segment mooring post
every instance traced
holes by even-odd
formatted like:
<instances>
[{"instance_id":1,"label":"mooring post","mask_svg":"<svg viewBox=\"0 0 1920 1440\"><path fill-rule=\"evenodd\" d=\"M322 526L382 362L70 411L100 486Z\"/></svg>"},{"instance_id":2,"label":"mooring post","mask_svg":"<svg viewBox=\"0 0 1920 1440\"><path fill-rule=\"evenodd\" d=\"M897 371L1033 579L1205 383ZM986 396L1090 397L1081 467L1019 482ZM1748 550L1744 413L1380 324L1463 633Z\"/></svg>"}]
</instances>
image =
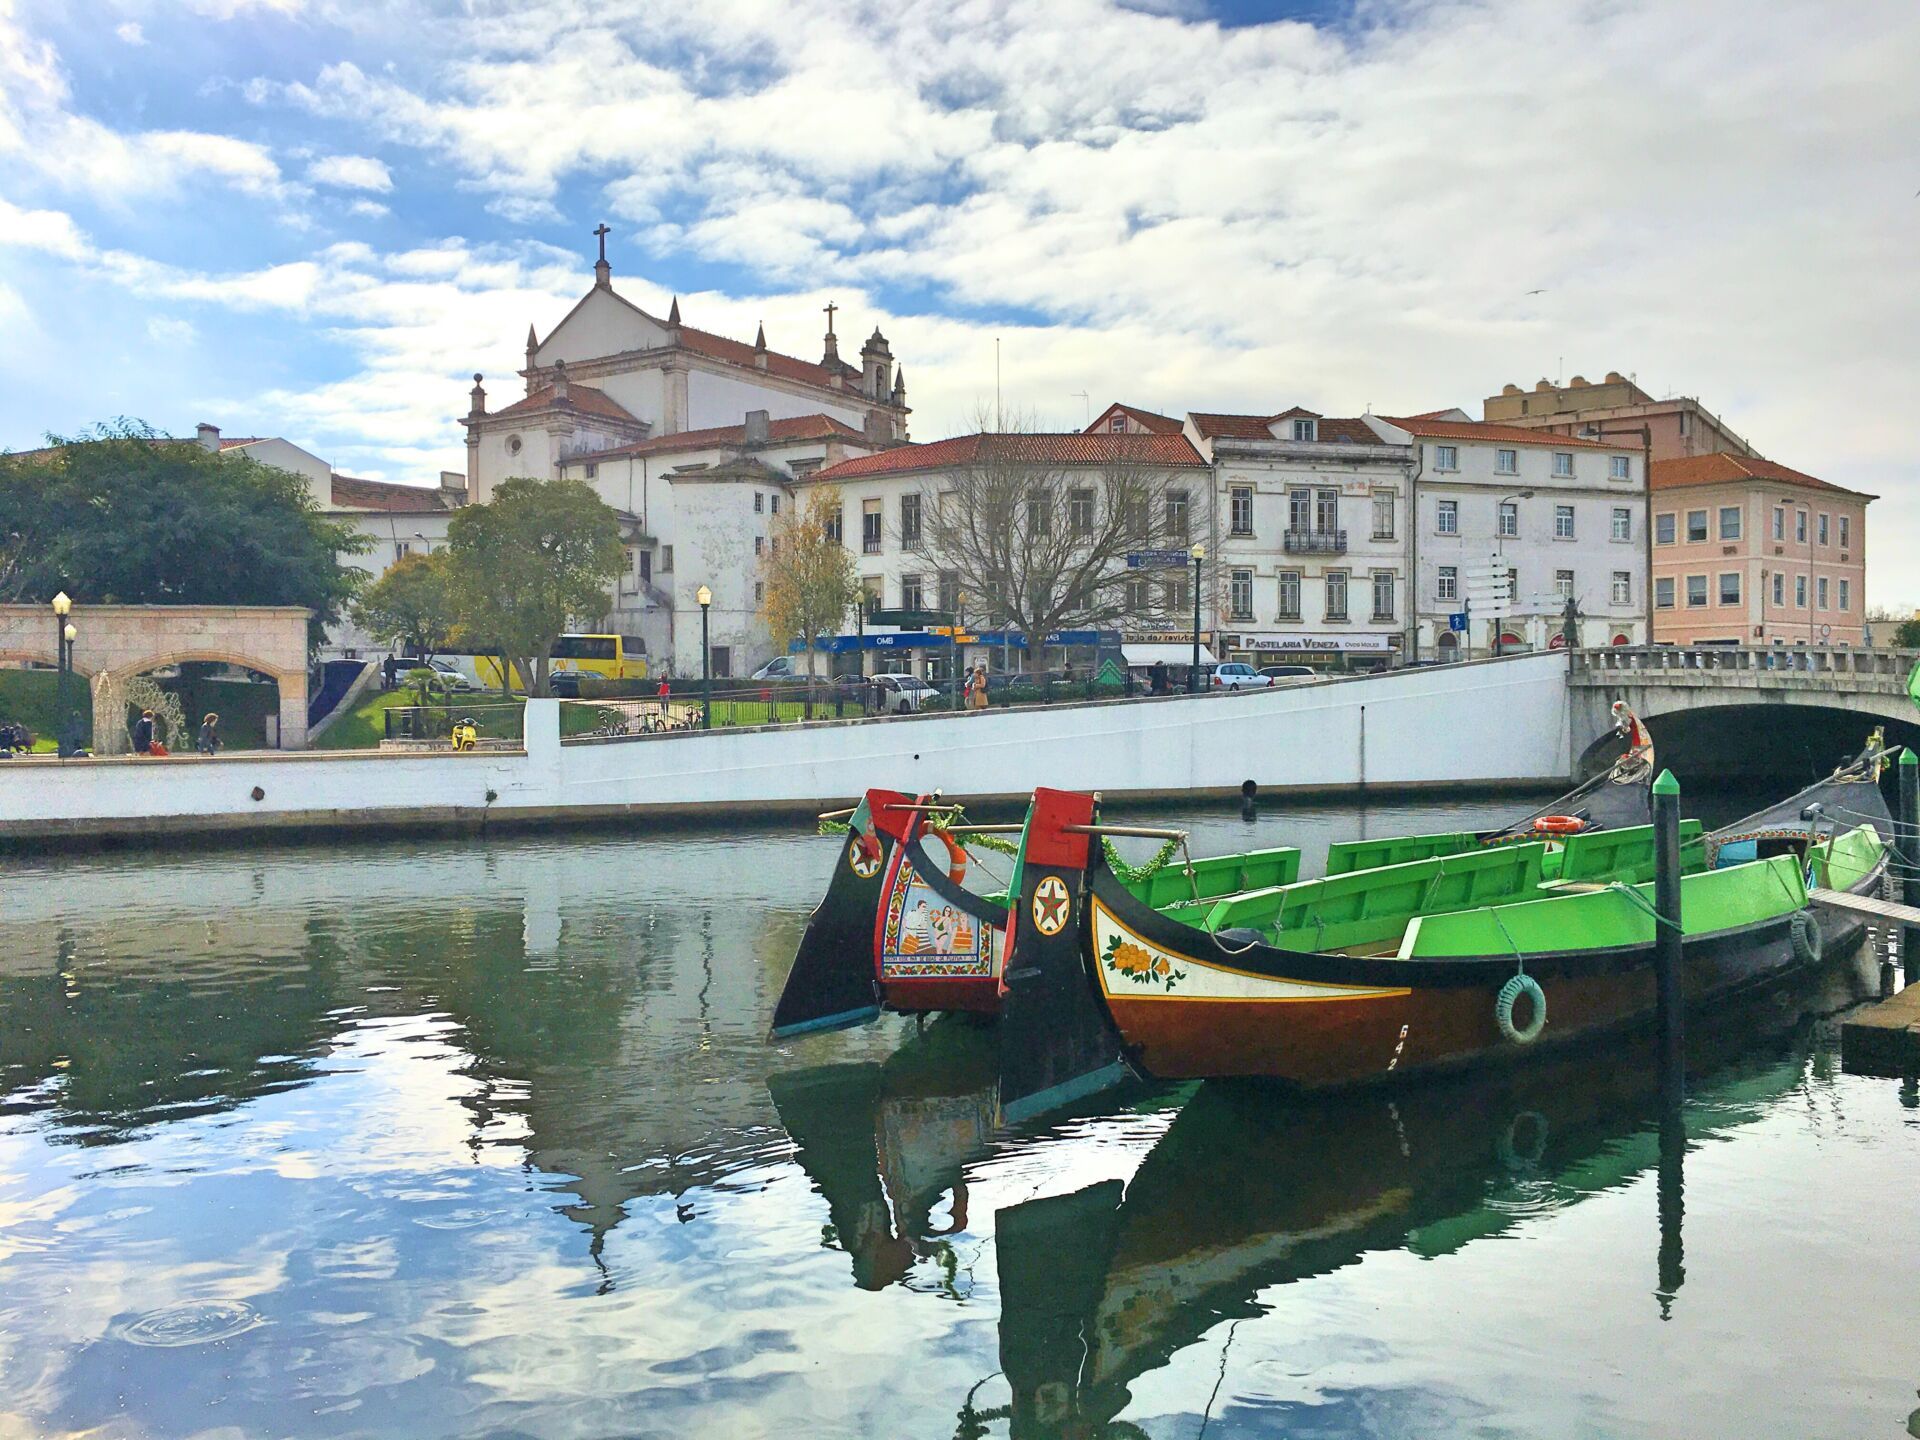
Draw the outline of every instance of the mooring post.
<instances>
[{"instance_id":1,"label":"mooring post","mask_svg":"<svg viewBox=\"0 0 1920 1440\"><path fill-rule=\"evenodd\" d=\"M1904 747L1898 765L1898 823L1896 827L1896 859L1903 877L1903 900L1907 906L1920 906L1920 758L1911 747ZM1902 927L1900 941L1905 984L1920 982L1920 926L1908 924Z\"/></svg>"},{"instance_id":2,"label":"mooring post","mask_svg":"<svg viewBox=\"0 0 1920 1440\"><path fill-rule=\"evenodd\" d=\"M1684 1089L1684 1034L1682 969L1683 965L1680 830L1680 788L1670 770L1663 770L1652 785L1652 803L1655 838L1655 943L1656 1001L1662 1088L1669 1104L1677 1104Z\"/></svg>"}]
</instances>

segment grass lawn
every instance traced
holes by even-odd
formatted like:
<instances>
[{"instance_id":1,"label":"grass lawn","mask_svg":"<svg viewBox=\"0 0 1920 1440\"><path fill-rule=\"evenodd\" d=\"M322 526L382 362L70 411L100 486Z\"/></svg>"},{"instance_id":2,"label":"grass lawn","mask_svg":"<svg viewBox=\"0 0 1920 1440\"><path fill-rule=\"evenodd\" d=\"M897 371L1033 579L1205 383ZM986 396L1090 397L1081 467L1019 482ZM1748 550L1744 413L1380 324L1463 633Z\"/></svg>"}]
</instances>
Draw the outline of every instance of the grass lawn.
<instances>
[{"instance_id":1,"label":"grass lawn","mask_svg":"<svg viewBox=\"0 0 1920 1440\"><path fill-rule=\"evenodd\" d=\"M410 705L413 697L403 689L390 692L369 692L347 713L333 723L318 739L311 742L310 748L317 750L343 750L376 749L385 737L384 711L390 707Z\"/></svg>"}]
</instances>

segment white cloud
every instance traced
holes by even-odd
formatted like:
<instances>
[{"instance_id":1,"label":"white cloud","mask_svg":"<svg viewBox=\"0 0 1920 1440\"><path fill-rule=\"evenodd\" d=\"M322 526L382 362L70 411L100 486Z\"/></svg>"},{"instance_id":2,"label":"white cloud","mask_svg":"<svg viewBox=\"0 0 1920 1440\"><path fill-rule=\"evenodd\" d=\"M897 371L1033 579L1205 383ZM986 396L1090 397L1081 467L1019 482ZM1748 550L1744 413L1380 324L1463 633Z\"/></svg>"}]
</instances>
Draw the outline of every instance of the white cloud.
<instances>
[{"instance_id":1,"label":"white cloud","mask_svg":"<svg viewBox=\"0 0 1920 1440\"><path fill-rule=\"evenodd\" d=\"M387 165L377 158L355 155L332 155L315 160L307 169L308 179L316 183L341 188L382 193L390 192L394 186Z\"/></svg>"},{"instance_id":2,"label":"white cloud","mask_svg":"<svg viewBox=\"0 0 1920 1440\"><path fill-rule=\"evenodd\" d=\"M348 213L358 217L378 219L386 217L391 213L389 207L379 202L362 198L350 202L347 207Z\"/></svg>"},{"instance_id":3,"label":"white cloud","mask_svg":"<svg viewBox=\"0 0 1920 1440\"><path fill-rule=\"evenodd\" d=\"M176 317L157 315L148 319L146 329L148 336L157 342L174 347L183 347L191 344L198 338L196 329L191 322Z\"/></svg>"},{"instance_id":4,"label":"white cloud","mask_svg":"<svg viewBox=\"0 0 1920 1440\"><path fill-rule=\"evenodd\" d=\"M127 21L116 27L115 34L123 42L132 46L143 46L146 42L142 27L138 21Z\"/></svg>"}]
</instances>

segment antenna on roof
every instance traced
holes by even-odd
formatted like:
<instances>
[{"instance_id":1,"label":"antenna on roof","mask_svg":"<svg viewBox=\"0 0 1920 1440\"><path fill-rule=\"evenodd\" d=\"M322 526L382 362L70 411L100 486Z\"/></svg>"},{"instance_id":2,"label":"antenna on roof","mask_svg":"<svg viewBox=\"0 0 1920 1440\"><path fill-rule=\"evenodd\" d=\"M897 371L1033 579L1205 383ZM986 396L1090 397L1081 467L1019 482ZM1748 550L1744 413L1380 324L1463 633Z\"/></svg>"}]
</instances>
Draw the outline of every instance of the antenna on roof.
<instances>
[{"instance_id":1,"label":"antenna on roof","mask_svg":"<svg viewBox=\"0 0 1920 1440\"><path fill-rule=\"evenodd\" d=\"M996 395L995 428L997 433L1004 433L1001 392L1001 337L995 336Z\"/></svg>"},{"instance_id":2,"label":"antenna on roof","mask_svg":"<svg viewBox=\"0 0 1920 1440\"><path fill-rule=\"evenodd\" d=\"M1090 394L1084 390L1080 392L1070 392L1070 395L1077 398L1082 398L1085 405L1086 413L1086 422L1089 426L1091 422L1090 405Z\"/></svg>"}]
</instances>

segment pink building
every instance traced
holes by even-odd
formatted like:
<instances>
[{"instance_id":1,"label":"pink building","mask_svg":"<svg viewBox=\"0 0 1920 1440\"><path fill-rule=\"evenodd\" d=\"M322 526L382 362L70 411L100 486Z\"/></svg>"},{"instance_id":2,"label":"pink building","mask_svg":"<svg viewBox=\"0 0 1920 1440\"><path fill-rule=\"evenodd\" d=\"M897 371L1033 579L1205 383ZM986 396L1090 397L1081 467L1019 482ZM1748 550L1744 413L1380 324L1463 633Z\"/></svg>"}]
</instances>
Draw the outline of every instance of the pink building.
<instances>
[{"instance_id":1,"label":"pink building","mask_svg":"<svg viewBox=\"0 0 1920 1440\"><path fill-rule=\"evenodd\" d=\"M1865 614L1865 509L1874 496L1848 490L1765 459L1733 453L1717 453L1654 461L1650 468L1654 637L1657 643L1749 645L1862 645Z\"/></svg>"}]
</instances>

